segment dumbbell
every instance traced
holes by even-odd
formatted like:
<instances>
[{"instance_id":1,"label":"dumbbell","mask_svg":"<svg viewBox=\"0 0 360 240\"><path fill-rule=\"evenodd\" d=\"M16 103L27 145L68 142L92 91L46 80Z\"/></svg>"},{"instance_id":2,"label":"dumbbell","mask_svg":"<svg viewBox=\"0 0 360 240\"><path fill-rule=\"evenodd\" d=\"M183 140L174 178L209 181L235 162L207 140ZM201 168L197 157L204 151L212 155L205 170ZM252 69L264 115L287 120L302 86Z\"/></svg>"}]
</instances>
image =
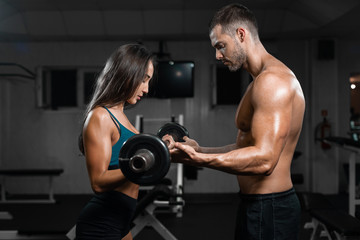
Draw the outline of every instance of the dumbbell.
<instances>
[{"instance_id":1,"label":"dumbbell","mask_svg":"<svg viewBox=\"0 0 360 240\"><path fill-rule=\"evenodd\" d=\"M171 123L167 123L161 127L158 131L157 136L160 138L168 134L168 135L172 136L175 142L184 142L183 137L185 137L185 136L189 137L189 134L187 129L183 126L179 124L174 122L169 122ZM169 144L168 142L167 145Z\"/></svg>"},{"instance_id":2,"label":"dumbbell","mask_svg":"<svg viewBox=\"0 0 360 240\"><path fill-rule=\"evenodd\" d=\"M167 173L170 167L170 154L167 146L169 143L162 141L162 137L167 134L171 135L175 141L183 141L183 136L189 136L188 131L182 125L175 123L168 123L159 129L157 135L147 134L138 134L131 137L123 144L119 154L119 162L120 168L126 178L132 182L142 186L154 185L163 179Z\"/></svg>"}]
</instances>

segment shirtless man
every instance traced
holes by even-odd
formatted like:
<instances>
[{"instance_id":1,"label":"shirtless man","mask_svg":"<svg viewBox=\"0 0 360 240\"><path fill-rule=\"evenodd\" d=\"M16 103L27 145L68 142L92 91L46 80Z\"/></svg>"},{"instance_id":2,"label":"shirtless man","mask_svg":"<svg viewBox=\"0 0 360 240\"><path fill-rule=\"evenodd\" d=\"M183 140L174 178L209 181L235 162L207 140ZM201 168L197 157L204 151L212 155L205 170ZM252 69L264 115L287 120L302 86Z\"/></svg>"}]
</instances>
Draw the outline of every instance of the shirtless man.
<instances>
[{"instance_id":1,"label":"shirtless man","mask_svg":"<svg viewBox=\"0 0 360 240\"><path fill-rule=\"evenodd\" d=\"M231 4L224 7L217 12L210 23L210 35L211 43L216 51L216 59L222 61L232 72L242 68L251 74L253 80L249 85L238 107L235 119L235 123L238 130L237 138L235 143L227 146L214 148L200 147L195 140L187 138L185 144L172 142L170 148L174 147L171 151L172 161L179 162L195 166L206 167L223 171L237 176L240 189L240 196L241 202L239 206L235 239L298 239L298 235L300 220L300 206L291 179L290 168L293 156L301 131L305 107L305 101L301 87L293 72L285 65L266 51L259 38L256 20L252 12L242 5L236 4Z\"/></svg>"}]
</instances>

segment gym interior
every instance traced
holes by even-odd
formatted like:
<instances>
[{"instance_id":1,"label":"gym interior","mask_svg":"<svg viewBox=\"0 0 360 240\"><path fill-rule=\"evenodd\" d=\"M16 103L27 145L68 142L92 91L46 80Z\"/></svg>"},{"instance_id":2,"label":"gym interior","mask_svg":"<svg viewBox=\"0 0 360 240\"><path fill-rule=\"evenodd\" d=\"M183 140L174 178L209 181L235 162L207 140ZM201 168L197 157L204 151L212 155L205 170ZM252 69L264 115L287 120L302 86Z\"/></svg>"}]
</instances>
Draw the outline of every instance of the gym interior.
<instances>
[{"instance_id":1,"label":"gym interior","mask_svg":"<svg viewBox=\"0 0 360 240\"><path fill-rule=\"evenodd\" d=\"M236 142L237 131L234 121L237 105L251 80L245 71L231 73L215 59L215 52L208 37L208 24L215 11L230 2L226 1L184 0L175 1L155 0L112 1L64 0L0 0L0 184L1 188L0 211L0 239L70 239L79 212L93 194L88 178L85 160L78 150L78 139L83 115L96 76L113 50L127 42L141 42L165 62L188 69L187 88L182 91L166 91L165 95L146 97L125 113L140 132L155 134L166 122L176 122L186 127L191 138L196 139L201 146L222 146ZM360 239L360 170L360 144L358 139L360 131L360 23L358 17L360 2L353 0L288 1L284 0L254 1L241 1L254 12L259 22L260 37L267 51L286 64L296 75L303 89L306 105L302 131L291 166L293 184L302 205L302 218L300 239ZM142 199L147 198L134 222L133 239L233 239L239 188L234 175L206 168L198 168L177 164L172 164L162 184L168 186L166 191L156 186L140 187ZM178 194L163 197L168 188Z\"/></svg>"}]
</instances>

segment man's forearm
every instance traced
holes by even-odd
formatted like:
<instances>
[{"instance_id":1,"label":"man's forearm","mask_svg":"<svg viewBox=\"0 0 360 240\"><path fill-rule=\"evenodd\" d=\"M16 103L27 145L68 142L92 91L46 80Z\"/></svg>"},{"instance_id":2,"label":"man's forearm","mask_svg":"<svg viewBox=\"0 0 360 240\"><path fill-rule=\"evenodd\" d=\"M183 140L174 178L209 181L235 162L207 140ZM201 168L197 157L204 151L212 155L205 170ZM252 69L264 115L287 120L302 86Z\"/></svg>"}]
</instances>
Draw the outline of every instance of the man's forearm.
<instances>
[{"instance_id":1,"label":"man's forearm","mask_svg":"<svg viewBox=\"0 0 360 240\"><path fill-rule=\"evenodd\" d=\"M237 147L235 143L233 144L232 144L220 147L199 147L198 152L203 153L224 153L229 152L236 149Z\"/></svg>"},{"instance_id":2,"label":"man's forearm","mask_svg":"<svg viewBox=\"0 0 360 240\"><path fill-rule=\"evenodd\" d=\"M239 175L268 175L272 172L275 160L271 160L269 156L261 154L260 153L259 149L253 146L243 148L238 148L232 151L224 153L198 153L198 155L193 157L192 160L199 163L198 166L211 168L232 174Z\"/></svg>"}]
</instances>

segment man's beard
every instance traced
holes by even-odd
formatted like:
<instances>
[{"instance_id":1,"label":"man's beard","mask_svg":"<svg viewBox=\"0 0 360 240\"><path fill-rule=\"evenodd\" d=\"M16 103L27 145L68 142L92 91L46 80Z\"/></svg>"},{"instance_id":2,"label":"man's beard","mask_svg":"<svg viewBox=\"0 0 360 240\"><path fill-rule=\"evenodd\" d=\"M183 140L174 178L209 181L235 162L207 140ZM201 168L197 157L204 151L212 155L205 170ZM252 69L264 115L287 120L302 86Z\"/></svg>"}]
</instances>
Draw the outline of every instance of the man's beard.
<instances>
[{"instance_id":1,"label":"man's beard","mask_svg":"<svg viewBox=\"0 0 360 240\"><path fill-rule=\"evenodd\" d=\"M230 59L234 59L234 63L233 61L227 61L231 64L228 67L231 72L234 72L240 69L243 65L246 59L246 55L244 50L240 47L240 46L236 41L236 50L232 55Z\"/></svg>"}]
</instances>

